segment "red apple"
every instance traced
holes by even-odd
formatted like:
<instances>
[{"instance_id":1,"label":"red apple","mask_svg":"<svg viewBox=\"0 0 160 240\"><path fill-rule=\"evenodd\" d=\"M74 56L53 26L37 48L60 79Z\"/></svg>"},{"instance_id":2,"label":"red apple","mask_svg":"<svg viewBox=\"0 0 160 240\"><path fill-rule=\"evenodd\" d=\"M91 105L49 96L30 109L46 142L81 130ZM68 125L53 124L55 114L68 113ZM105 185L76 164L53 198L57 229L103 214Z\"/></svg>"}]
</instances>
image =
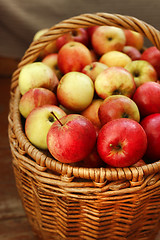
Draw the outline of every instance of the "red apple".
<instances>
[{"instance_id":1,"label":"red apple","mask_svg":"<svg viewBox=\"0 0 160 240\"><path fill-rule=\"evenodd\" d=\"M126 44L124 45L128 46L132 46L138 49L139 50L141 50L143 47L144 42L144 38L142 34L138 33L138 32L127 29L124 29L124 31L126 39Z\"/></svg>"},{"instance_id":2,"label":"red apple","mask_svg":"<svg viewBox=\"0 0 160 240\"><path fill-rule=\"evenodd\" d=\"M132 60L132 61L136 60L140 60L141 58L141 52L136 48L132 46L124 46L123 50L122 51L129 56Z\"/></svg>"},{"instance_id":3,"label":"red apple","mask_svg":"<svg viewBox=\"0 0 160 240\"><path fill-rule=\"evenodd\" d=\"M148 48L142 53L141 58L143 60L145 60L149 62L154 67L157 72L158 77L160 77L160 50L158 49L154 46Z\"/></svg>"},{"instance_id":4,"label":"red apple","mask_svg":"<svg viewBox=\"0 0 160 240\"><path fill-rule=\"evenodd\" d=\"M140 159L140 160L131 166L136 167L140 167L146 165L145 161L142 159Z\"/></svg>"},{"instance_id":5,"label":"red apple","mask_svg":"<svg viewBox=\"0 0 160 240\"><path fill-rule=\"evenodd\" d=\"M132 97L136 89L136 85L135 84L134 79L131 73L125 69L121 67L109 67L100 73L97 77L95 81L95 88L96 92L100 98L104 99L112 95L124 95L128 97Z\"/></svg>"},{"instance_id":6,"label":"red apple","mask_svg":"<svg viewBox=\"0 0 160 240\"><path fill-rule=\"evenodd\" d=\"M65 163L69 163L76 162L80 161L89 155L93 149L95 145L96 141L96 132L94 127L90 120L89 120L81 115L77 114L70 114L60 119L60 123L59 121L54 122L47 135L47 142L48 148L53 157L59 161Z\"/></svg>"},{"instance_id":7,"label":"red apple","mask_svg":"<svg viewBox=\"0 0 160 240\"><path fill-rule=\"evenodd\" d=\"M95 146L94 148L90 154L85 158L83 159L81 163L81 167L93 168L97 168L104 167L104 163L105 164L103 160L100 157L97 151L97 149Z\"/></svg>"},{"instance_id":8,"label":"red apple","mask_svg":"<svg viewBox=\"0 0 160 240\"><path fill-rule=\"evenodd\" d=\"M140 121L140 116L138 108L136 104L133 100L128 97L121 95L114 95L107 97L100 106L98 111L98 115L101 123L103 125L110 121L114 119L121 118L127 118L132 119L138 122Z\"/></svg>"},{"instance_id":9,"label":"red apple","mask_svg":"<svg viewBox=\"0 0 160 240\"><path fill-rule=\"evenodd\" d=\"M48 105L58 105L58 103L56 95L51 91L47 89L43 88L33 88L35 89L31 89L24 94L21 98L19 104L19 110L23 117L26 118L32 110L36 108L47 104Z\"/></svg>"},{"instance_id":10,"label":"red apple","mask_svg":"<svg viewBox=\"0 0 160 240\"><path fill-rule=\"evenodd\" d=\"M60 80L61 76L62 78L62 73L60 71L58 67L58 53L53 53L49 54L45 57L42 59L42 63L43 63L50 67L55 73L58 79Z\"/></svg>"},{"instance_id":11,"label":"red apple","mask_svg":"<svg viewBox=\"0 0 160 240\"><path fill-rule=\"evenodd\" d=\"M83 44L79 42L70 42L63 45L59 51L58 56L58 66L60 70L63 74L65 74L72 71L78 71L80 72L83 68L85 66L91 63L92 61L92 57L90 52L88 48Z\"/></svg>"},{"instance_id":12,"label":"red apple","mask_svg":"<svg viewBox=\"0 0 160 240\"><path fill-rule=\"evenodd\" d=\"M137 88L133 96L133 99L134 101L137 105L139 109L141 117L144 117L151 114L156 113L160 113L160 84L155 82L146 82Z\"/></svg>"},{"instance_id":13,"label":"red apple","mask_svg":"<svg viewBox=\"0 0 160 240\"><path fill-rule=\"evenodd\" d=\"M141 121L141 125L145 131L147 136L148 144L147 149L145 155L146 160L147 158L147 162L154 162L160 160L160 149L159 145L160 141L160 113L154 113L156 114L152 114L146 117Z\"/></svg>"},{"instance_id":14,"label":"red apple","mask_svg":"<svg viewBox=\"0 0 160 240\"><path fill-rule=\"evenodd\" d=\"M89 119L93 124L99 128L101 127L101 123L99 118L98 113L99 108L103 101L102 99L94 99L90 105L83 111L81 112L81 116L82 115Z\"/></svg>"},{"instance_id":15,"label":"red apple","mask_svg":"<svg viewBox=\"0 0 160 240\"><path fill-rule=\"evenodd\" d=\"M120 51L122 50L125 44L126 40L125 35L123 30L117 27L109 26L98 26L100 27L96 28L92 36L91 43L92 41L92 46L96 53L100 55L101 55L109 51L115 50Z\"/></svg>"},{"instance_id":16,"label":"red apple","mask_svg":"<svg viewBox=\"0 0 160 240\"><path fill-rule=\"evenodd\" d=\"M60 50L61 47L65 44L72 41L80 42L86 46L88 46L89 43L88 34L86 30L87 29L82 28L79 28L75 29L68 33L63 35L60 37L56 39L56 45L58 50Z\"/></svg>"},{"instance_id":17,"label":"red apple","mask_svg":"<svg viewBox=\"0 0 160 240\"><path fill-rule=\"evenodd\" d=\"M137 122L131 119L119 118L121 119L116 119L109 122L102 127L99 133L97 141L97 149L99 154L103 161L110 165L110 166L117 167L127 167L132 165L139 161L143 156L146 150L147 146L147 137L145 132L141 125Z\"/></svg>"},{"instance_id":18,"label":"red apple","mask_svg":"<svg viewBox=\"0 0 160 240\"><path fill-rule=\"evenodd\" d=\"M148 62L143 60L136 60L129 63L125 66L126 71L127 70L133 75L135 83L136 83L136 87L138 87L144 83L150 81L156 82L157 80L157 75L156 71L152 65Z\"/></svg>"}]
</instances>

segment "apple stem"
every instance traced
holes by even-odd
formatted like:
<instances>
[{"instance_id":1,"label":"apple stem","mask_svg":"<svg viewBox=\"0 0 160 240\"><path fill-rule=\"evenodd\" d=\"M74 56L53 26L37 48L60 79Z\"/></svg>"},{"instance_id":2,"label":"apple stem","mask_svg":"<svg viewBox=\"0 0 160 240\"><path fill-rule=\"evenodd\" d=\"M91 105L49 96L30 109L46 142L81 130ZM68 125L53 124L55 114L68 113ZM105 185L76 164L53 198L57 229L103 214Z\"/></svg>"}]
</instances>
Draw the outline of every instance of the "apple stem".
<instances>
[{"instance_id":1,"label":"apple stem","mask_svg":"<svg viewBox=\"0 0 160 240\"><path fill-rule=\"evenodd\" d=\"M56 119L60 124L62 126L63 126L62 122L61 122L57 116L56 116L54 112L51 112L51 113Z\"/></svg>"}]
</instances>

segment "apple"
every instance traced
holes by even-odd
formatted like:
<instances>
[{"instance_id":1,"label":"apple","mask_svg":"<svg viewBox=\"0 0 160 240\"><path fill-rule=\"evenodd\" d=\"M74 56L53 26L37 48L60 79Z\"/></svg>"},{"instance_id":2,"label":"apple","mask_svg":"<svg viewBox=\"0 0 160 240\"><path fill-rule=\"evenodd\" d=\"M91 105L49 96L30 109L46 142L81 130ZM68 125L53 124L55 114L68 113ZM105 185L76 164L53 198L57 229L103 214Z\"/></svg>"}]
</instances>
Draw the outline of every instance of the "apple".
<instances>
[{"instance_id":1,"label":"apple","mask_svg":"<svg viewBox=\"0 0 160 240\"><path fill-rule=\"evenodd\" d=\"M132 59L126 54L122 52L118 51L110 51L108 52L103 54L100 59L99 61L104 64L105 64L109 67L117 66L120 67L125 67L128 63L132 62Z\"/></svg>"},{"instance_id":2,"label":"apple","mask_svg":"<svg viewBox=\"0 0 160 240\"><path fill-rule=\"evenodd\" d=\"M124 53L128 55L132 60L132 61L136 60L140 60L141 58L141 52L136 48L132 46L124 46L123 50L121 51Z\"/></svg>"},{"instance_id":3,"label":"apple","mask_svg":"<svg viewBox=\"0 0 160 240\"><path fill-rule=\"evenodd\" d=\"M53 122L57 120L54 115L53 116L53 112L56 116L56 117L61 118L67 114L62 110L62 109L57 106L53 105L43 105L45 106L38 107L31 111L27 118L26 117L25 128L25 133L30 142L35 146L41 149L48 149L47 144L47 135L49 130L53 123Z\"/></svg>"},{"instance_id":4,"label":"apple","mask_svg":"<svg viewBox=\"0 0 160 240\"><path fill-rule=\"evenodd\" d=\"M98 136L97 143L97 149L100 156L102 160L111 166L116 167L128 167L134 164L140 160L143 156L144 155L147 148L147 137L145 132L141 125L137 122L131 119L119 118L121 119L115 119L105 124L101 129Z\"/></svg>"},{"instance_id":5,"label":"apple","mask_svg":"<svg viewBox=\"0 0 160 240\"><path fill-rule=\"evenodd\" d=\"M140 160L131 166L136 167L140 167L146 165L145 161L142 159L140 159Z\"/></svg>"},{"instance_id":6,"label":"apple","mask_svg":"<svg viewBox=\"0 0 160 240\"><path fill-rule=\"evenodd\" d=\"M20 72L18 82L19 80L19 86L20 92L22 95L29 90L33 88L41 87L46 88L52 91L55 91L59 82L59 81L56 75L50 67L49 67L45 64L41 62L34 62L29 64L28 64L23 67L22 68Z\"/></svg>"},{"instance_id":7,"label":"apple","mask_svg":"<svg viewBox=\"0 0 160 240\"><path fill-rule=\"evenodd\" d=\"M112 95L124 95L128 97L132 97L136 89L136 85L135 84L134 79L131 73L125 69L121 67L110 67L106 69L98 75L95 81L95 88L96 92L100 98L104 99Z\"/></svg>"},{"instance_id":8,"label":"apple","mask_svg":"<svg viewBox=\"0 0 160 240\"><path fill-rule=\"evenodd\" d=\"M56 53L58 50L56 44L56 40L53 40L52 42L47 45L44 49L40 51L39 57L42 58L43 58L49 54L52 53ZM33 38L33 41L35 41L39 40L42 35L46 33L49 29L47 28L43 28L45 29L41 29L36 32Z\"/></svg>"},{"instance_id":9,"label":"apple","mask_svg":"<svg viewBox=\"0 0 160 240\"><path fill-rule=\"evenodd\" d=\"M82 111L90 105L93 99L94 93L94 86L93 82L86 74L79 72L68 72L68 73L64 75L61 79L59 84L57 88L57 97L60 104L66 108L70 110L72 110L78 112Z\"/></svg>"},{"instance_id":10,"label":"apple","mask_svg":"<svg viewBox=\"0 0 160 240\"><path fill-rule=\"evenodd\" d=\"M138 32L132 30L126 29L124 29L124 31L126 39L126 44L124 45L128 46L132 46L138 49L139 50L141 50L143 47L144 42L144 38L142 34Z\"/></svg>"},{"instance_id":11,"label":"apple","mask_svg":"<svg viewBox=\"0 0 160 240\"><path fill-rule=\"evenodd\" d=\"M97 54L102 55L107 52L110 51L114 50L121 51L123 48L126 42L126 40L125 35L123 30L117 27L109 26L98 26L100 27L96 28L92 36L91 42L94 50Z\"/></svg>"},{"instance_id":12,"label":"apple","mask_svg":"<svg viewBox=\"0 0 160 240\"><path fill-rule=\"evenodd\" d=\"M80 162L81 166L80 164L81 167L93 168L97 168L104 167L105 163L104 162L100 157L97 151L96 144L95 146L89 155Z\"/></svg>"},{"instance_id":13,"label":"apple","mask_svg":"<svg viewBox=\"0 0 160 240\"><path fill-rule=\"evenodd\" d=\"M138 122L140 121L140 115L139 110L136 104L133 100L126 96L120 95L114 95L107 97L101 104L98 111L98 115L101 123L103 125L110 121L114 119L121 118L127 118L132 119Z\"/></svg>"},{"instance_id":14,"label":"apple","mask_svg":"<svg viewBox=\"0 0 160 240\"><path fill-rule=\"evenodd\" d=\"M97 77L103 70L108 68L107 65L96 61L97 62L93 62L87 65L83 68L81 72L85 74L91 78L94 83L95 81L95 80Z\"/></svg>"},{"instance_id":15,"label":"apple","mask_svg":"<svg viewBox=\"0 0 160 240\"><path fill-rule=\"evenodd\" d=\"M92 36L94 32L99 26L97 25L93 26L91 26L86 28L87 34L88 34L89 42L91 43Z\"/></svg>"},{"instance_id":16,"label":"apple","mask_svg":"<svg viewBox=\"0 0 160 240\"><path fill-rule=\"evenodd\" d=\"M56 39L56 45L58 50L60 50L61 47L65 44L72 41L80 42L86 46L88 46L89 42L87 30L84 28L78 28L73 30L68 33L64 34Z\"/></svg>"},{"instance_id":17,"label":"apple","mask_svg":"<svg viewBox=\"0 0 160 240\"><path fill-rule=\"evenodd\" d=\"M135 103L136 103L138 107L142 118L148 115L155 113L160 113L160 84L155 82L146 82L137 88L133 96L133 99Z\"/></svg>"},{"instance_id":18,"label":"apple","mask_svg":"<svg viewBox=\"0 0 160 240\"><path fill-rule=\"evenodd\" d=\"M93 99L92 103L83 111L81 112L81 116L82 115L89 119L93 124L94 125L98 127L99 128L101 128L101 123L99 118L98 113L99 108L103 101L102 99Z\"/></svg>"},{"instance_id":19,"label":"apple","mask_svg":"<svg viewBox=\"0 0 160 240\"><path fill-rule=\"evenodd\" d=\"M148 48L144 50L144 51L141 56L141 59L144 60L148 61L155 69L157 73L158 77L160 77L160 50L155 47L156 46L152 46Z\"/></svg>"},{"instance_id":20,"label":"apple","mask_svg":"<svg viewBox=\"0 0 160 240\"><path fill-rule=\"evenodd\" d=\"M92 58L90 50L83 44L79 42L72 42L74 41L67 43L61 47L61 48L58 53L58 66L60 70L63 74L65 74L72 71L78 71L80 72L83 68L85 66L91 63L92 62Z\"/></svg>"},{"instance_id":21,"label":"apple","mask_svg":"<svg viewBox=\"0 0 160 240\"><path fill-rule=\"evenodd\" d=\"M51 91L47 89L43 88L33 88L35 89L31 89L28 91L23 95L22 96L19 102L19 110L23 117L26 118L32 110L36 108L47 104L48 105L58 105L57 98L55 94Z\"/></svg>"},{"instance_id":22,"label":"apple","mask_svg":"<svg viewBox=\"0 0 160 240\"><path fill-rule=\"evenodd\" d=\"M148 62L143 60L136 60L129 63L125 66L125 69L129 71L133 76L136 84L136 87L138 87L144 83L150 81L157 81L157 75L156 71L152 65Z\"/></svg>"},{"instance_id":23,"label":"apple","mask_svg":"<svg viewBox=\"0 0 160 240\"><path fill-rule=\"evenodd\" d=\"M145 131L147 136L148 144L146 152L144 156L146 160L147 163L154 162L160 160L160 149L159 145L160 139L160 113L157 113L146 116L140 123L141 125Z\"/></svg>"},{"instance_id":24,"label":"apple","mask_svg":"<svg viewBox=\"0 0 160 240\"><path fill-rule=\"evenodd\" d=\"M62 118L58 121L54 122L49 131L47 135L47 145L50 152L53 157L59 161L65 163L69 163L81 161L83 159L92 151L96 143L96 132L94 127L90 120L79 114L71 114Z\"/></svg>"},{"instance_id":25,"label":"apple","mask_svg":"<svg viewBox=\"0 0 160 240\"><path fill-rule=\"evenodd\" d=\"M43 63L50 67L55 73L58 79L60 80L61 76L62 78L62 73L60 71L58 67L58 53L53 53L49 54L45 57L42 59L42 63Z\"/></svg>"}]
</instances>

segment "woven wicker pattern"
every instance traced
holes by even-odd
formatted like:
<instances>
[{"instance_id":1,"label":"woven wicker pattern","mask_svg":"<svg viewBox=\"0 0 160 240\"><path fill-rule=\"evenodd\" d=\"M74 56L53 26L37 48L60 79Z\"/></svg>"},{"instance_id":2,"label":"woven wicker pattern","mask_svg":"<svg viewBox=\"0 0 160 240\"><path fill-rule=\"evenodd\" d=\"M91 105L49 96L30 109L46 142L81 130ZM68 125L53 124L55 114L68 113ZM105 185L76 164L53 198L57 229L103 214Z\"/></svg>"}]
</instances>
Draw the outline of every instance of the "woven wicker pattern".
<instances>
[{"instance_id":1,"label":"woven wicker pattern","mask_svg":"<svg viewBox=\"0 0 160 240\"><path fill-rule=\"evenodd\" d=\"M24 133L21 118L18 109L20 94L18 86L18 78L21 68L26 64L35 61L40 51L50 42L63 34L73 29L80 27L86 27L94 25L109 25L134 30L141 33L145 36L156 46L160 49L160 32L148 24L132 17L113 14L101 13L80 15L64 21L54 26L39 40L32 43L26 52L12 78L11 87L11 94L9 120L9 138L13 159L13 164L17 186L21 198L26 212L34 231L42 240L63 239L75 240L84 239L99 239L132 240L136 239L147 240L153 240L159 229L160 211L160 207L159 203L160 199L160 161L140 167L101 169L77 167L61 163L50 157L47 152L42 152L37 149L29 142Z\"/></svg>"}]
</instances>

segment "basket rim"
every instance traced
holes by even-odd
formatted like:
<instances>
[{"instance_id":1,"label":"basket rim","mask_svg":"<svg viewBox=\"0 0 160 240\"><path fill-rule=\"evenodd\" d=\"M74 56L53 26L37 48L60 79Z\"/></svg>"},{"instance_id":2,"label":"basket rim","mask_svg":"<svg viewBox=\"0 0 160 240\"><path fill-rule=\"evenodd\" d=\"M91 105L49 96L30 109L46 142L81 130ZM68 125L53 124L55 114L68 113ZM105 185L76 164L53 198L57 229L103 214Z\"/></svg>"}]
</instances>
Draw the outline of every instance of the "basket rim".
<instances>
[{"instance_id":1,"label":"basket rim","mask_svg":"<svg viewBox=\"0 0 160 240\"><path fill-rule=\"evenodd\" d=\"M10 113L12 121L13 129L14 133L16 137L20 147L24 151L41 167L40 171L44 171L48 169L52 170L64 175L68 178L76 177L93 180L93 181L102 183L108 180L112 181L126 179L134 182L141 181L144 177L149 175L158 173L160 169L160 160L156 162L142 166L138 167L116 168L91 168L72 166L68 164L59 162L53 158L49 157L40 150L33 146L26 137L22 127L21 119L18 107L18 104L21 96L18 85L18 78L22 67L27 64L35 61L38 55L39 51L43 49L50 42L60 36L70 31L79 27L86 27L96 25L103 25L116 26L122 28L130 29L141 33L145 36L160 50L160 32L152 26L134 17L117 14L99 13L95 13L93 14L82 14L78 16L72 17L57 24L52 27L38 40L32 43L26 51L19 64L18 67L12 76L11 83L11 92Z\"/></svg>"}]
</instances>

